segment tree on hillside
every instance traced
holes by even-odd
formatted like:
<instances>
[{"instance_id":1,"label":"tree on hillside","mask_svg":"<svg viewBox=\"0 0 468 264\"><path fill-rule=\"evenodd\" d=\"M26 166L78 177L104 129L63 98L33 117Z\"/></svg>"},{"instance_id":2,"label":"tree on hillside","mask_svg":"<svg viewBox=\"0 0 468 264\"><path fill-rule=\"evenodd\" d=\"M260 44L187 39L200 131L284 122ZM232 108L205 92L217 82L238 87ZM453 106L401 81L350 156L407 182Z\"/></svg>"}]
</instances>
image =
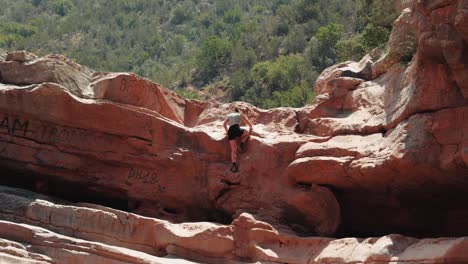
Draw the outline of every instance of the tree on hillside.
<instances>
[{"instance_id":1,"label":"tree on hillside","mask_svg":"<svg viewBox=\"0 0 468 264\"><path fill-rule=\"evenodd\" d=\"M209 37L202 43L200 51L196 58L196 64L198 68L198 77L202 82L207 83L209 79L214 77L229 63L231 56L231 45L229 41L220 38L216 36Z\"/></svg>"},{"instance_id":2,"label":"tree on hillside","mask_svg":"<svg viewBox=\"0 0 468 264\"><path fill-rule=\"evenodd\" d=\"M74 3L69 0L55 0L53 1L52 2L52 10L54 10L54 13L60 16L64 16L70 12L74 7Z\"/></svg>"},{"instance_id":3,"label":"tree on hillside","mask_svg":"<svg viewBox=\"0 0 468 264\"><path fill-rule=\"evenodd\" d=\"M336 44L337 56L339 60L359 60L365 54L376 48L382 48L386 43L390 35L393 23L397 17L395 9L395 1L379 0L352 0L356 3L358 18L357 33L342 39Z\"/></svg>"},{"instance_id":4,"label":"tree on hillside","mask_svg":"<svg viewBox=\"0 0 468 264\"><path fill-rule=\"evenodd\" d=\"M343 26L335 23L331 23L327 25L320 28L311 40L309 46L310 50L310 54L309 54L312 64L320 71L336 63L337 60L335 47L341 37L343 33Z\"/></svg>"},{"instance_id":5,"label":"tree on hillside","mask_svg":"<svg viewBox=\"0 0 468 264\"><path fill-rule=\"evenodd\" d=\"M93 69L105 71L132 71L181 92L187 86L202 89L222 86L227 99L248 101L262 107L285 106L298 106L307 102L313 97L312 88L318 72L340 60L357 59L374 48L384 46L395 17L392 12L394 1L376 0L253 0L249 1L233 0L199 1L181 0L0 0L0 47L11 49L26 49L41 55L61 53Z\"/></svg>"},{"instance_id":6,"label":"tree on hillside","mask_svg":"<svg viewBox=\"0 0 468 264\"><path fill-rule=\"evenodd\" d=\"M263 107L267 107L288 106L287 102L294 102L293 106L299 106L299 104L308 102L313 97L311 87L312 79L316 77L315 73L310 71L307 67L304 58L297 54L282 56L273 61L259 62L253 66L249 75L251 86L246 91L245 95L242 99ZM270 98L265 100L262 98Z\"/></svg>"}]
</instances>

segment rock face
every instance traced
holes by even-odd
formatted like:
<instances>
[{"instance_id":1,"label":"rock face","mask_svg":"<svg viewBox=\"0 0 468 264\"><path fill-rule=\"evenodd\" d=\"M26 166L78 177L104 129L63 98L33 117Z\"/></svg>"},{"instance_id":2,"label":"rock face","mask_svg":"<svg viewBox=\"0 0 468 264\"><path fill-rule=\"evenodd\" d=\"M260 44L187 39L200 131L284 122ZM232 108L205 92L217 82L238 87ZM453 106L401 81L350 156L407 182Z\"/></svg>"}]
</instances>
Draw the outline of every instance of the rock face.
<instances>
[{"instance_id":1,"label":"rock face","mask_svg":"<svg viewBox=\"0 0 468 264\"><path fill-rule=\"evenodd\" d=\"M360 239L352 238L341 239L321 238L301 238L280 233L267 223L259 221L247 213L240 214L230 225L220 225L208 223L196 223L172 224L167 221L147 218L101 206L86 204L63 204L63 201L21 190L4 187L0 187L0 198L4 201L0 205L0 217L5 220L0 221L0 260L9 263L176 263L186 263L179 260L164 258L168 253L204 263L239 263L243 260L254 260L260 263L432 263L465 263L468 259L467 250L468 238L415 239L398 235L391 235L379 238Z\"/></svg>"},{"instance_id":2,"label":"rock face","mask_svg":"<svg viewBox=\"0 0 468 264\"><path fill-rule=\"evenodd\" d=\"M397 20L390 38L388 53L375 62L368 56L358 63L350 62L339 64L324 71L316 84L317 101L299 111L299 132L332 138L323 142L310 142L301 146L296 154L296 159L288 168L288 176L305 183L332 186L339 201L343 218L340 232L368 234L396 232L420 236L465 235L468 230L457 223L468 222L467 208L457 197L467 192L468 174L467 156L468 152L468 98L465 90L468 65L466 34L457 23L467 17L467 1L402 1L402 14ZM415 36L416 51L410 62L408 50L404 48L412 45L411 36ZM372 211L373 218L362 217Z\"/></svg>"},{"instance_id":3,"label":"rock face","mask_svg":"<svg viewBox=\"0 0 468 264\"><path fill-rule=\"evenodd\" d=\"M279 129L262 138L254 137L249 144L250 151L242 155L240 173L234 174L228 172L229 150L221 123L230 106L217 105L219 113L200 114L198 122L191 116L200 103L191 103L147 81L130 74L122 74L108 79L109 75L99 75L90 84L95 99L80 98L56 83L45 83L20 87L2 84L0 93L2 140L1 150L2 166L15 172L21 172L32 181L53 193L74 200L88 195L128 202L129 210L146 215L170 219L177 222L209 220L225 222L245 211L260 215L276 224L290 227L294 224L309 234L329 235L334 233L339 223L339 207L333 194L327 188L319 187L306 191L302 190L284 176L285 169L293 159L295 150L311 137L291 136L294 132L287 132L288 126L295 126L295 114L291 109L285 112L257 110L250 106L242 105L257 125L260 136L272 125ZM292 219L287 218L291 209L297 210L303 216ZM197 122L195 129L184 126L185 122ZM310 201L310 207L296 204L299 200ZM76 190L64 190L64 184ZM281 136L281 126L285 132ZM215 106L205 105L208 109ZM120 99L109 100L118 96ZM274 117L277 112L281 117ZM266 128L261 127L263 121Z\"/></svg>"},{"instance_id":4,"label":"rock face","mask_svg":"<svg viewBox=\"0 0 468 264\"><path fill-rule=\"evenodd\" d=\"M86 195L124 202L129 210L149 216L158 217L178 222L207 220L221 222L229 221L243 212L250 212L284 229L295 229L305 234L332 235L336 230L340 220L339 206L332 192L326 188L317 186L310 190L303 190L285 176L286 167L294 160L294 153L300 145L316 137L296 135L293 130L297 123L295 110L275 110L263 111L246 104L238 104L256 125L256 134L249 144L250 151L242 155L240 173L234 174L229 172L229 148L221 122L234 106L190 101L179 97L158 85L131 74L94 73L73 64L63 62L64 58L59 56L49 57L12 65L9 61L0 64L5 83L0 86L1 152L1 165L15 173L19 172L40 188L72 200L84 199ZM45 65L54 65L48 75L55 77L49 82L19 86L11 84L23 83L26 79L21 76L13 80L12 70L30 76L29 70L42 66L45 60ZM82 84L90 75L91 79L84 88ZM297 212L295 217L289 218L291 211ZM67 83L77 89L67 89ZM74 189L64 191L64 185ZM60 77L66 72L68 77Z\"/></svg>"},{"instance_id":5,"label":"rock face","mask_svg":"<svg viewBox=\"0 0 468 264\"><path fill-rule=\"evenodd\" d=\"M57 54L39 58L29 52L0 52L0 184L26 188L65 199L69 202L3 188L0 209L0 247L0 258L12 262L17 258L34 263L99 263L156 263L170 261L154 257L170 254L206 262L255 261L297 263L357 263L388 262L460 263L468 260L466 238L420 240L396 235L384 236L393 233L419 237L464 236L468 233L468 206L462 198L468 190L468 146L467 29L468 1L403 1L399 7L402 11L391 35L388 52L380 58L365 57L361 62L346 62L325 70L316 82L316 101L300 110L287 108L262 110L241 102L227 104L186 100L156 84L130 73L98 73ZM225 116L237 106L254 123L254 132L244 153L239 155L240 173L229 173L229 148L222 125ZM300 236L383 236L366 240L356 239L300 238ZM131 212L127 213L105 207L73 202L96 203ZM221 223L186 223L200 221ZM153 217L165 220L145 218L137 215Z\"/></svg>"}]
</instances>

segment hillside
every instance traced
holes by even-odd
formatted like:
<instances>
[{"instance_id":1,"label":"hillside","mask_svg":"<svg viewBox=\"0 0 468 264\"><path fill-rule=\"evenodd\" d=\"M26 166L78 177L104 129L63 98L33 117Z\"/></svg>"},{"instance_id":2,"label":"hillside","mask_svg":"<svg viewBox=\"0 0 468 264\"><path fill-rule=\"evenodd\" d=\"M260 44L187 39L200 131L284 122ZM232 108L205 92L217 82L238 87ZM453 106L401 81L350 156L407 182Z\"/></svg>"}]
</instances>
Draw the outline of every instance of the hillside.
<instances>
[{"instance_id":1,"label":"hillside","mask_svg":"<svg viewBox=\"0 0 468 264\"><path fill-rule=\"evenodd\" d=\"M257 0L250 1L230 0L157 0L53 0L49 1L33 0L0 0L0 47L9 50L27 49L41 56L54 53L62 54L81 64L100 71L132 72L150 79L174 90L186 97L205 99L215 98L222 101L242 100L264 108L283 106L300 107L311 101L314 96L312 87L319 73L328 66L349 59L359 59L367 52L377 47L382 47L388 38L396 14L394 10L394 1L376 0L275 0L271 1Z\"/></svg>"},{"instance_id":2,"label":"hillside","mask_svg":"<svg viewBox=\"0 0 468 264\"><path fill-rule=\"evenodd\" d=\"M293 264L420 263L430 264L453 263L468 263L468 205L463 198L468 192L468 53L468 0L421 1L402 0L398 6L398 14L383 56L369 54L359 60L336 64L322 71L314 87L316 97L312 103L300 108L283 107L265 110L244 102L199 101L184 98L156 83L130 72L103 72L81 65L62 55L39 56L27 51L0 51L0 263L29 263L33 264L78 263L146 264L167 263L289 263ZM230 171L232 153L222 121L237 108L253 123L251 138L237 156L238 171Z\"/></svg>"}]
</instances>

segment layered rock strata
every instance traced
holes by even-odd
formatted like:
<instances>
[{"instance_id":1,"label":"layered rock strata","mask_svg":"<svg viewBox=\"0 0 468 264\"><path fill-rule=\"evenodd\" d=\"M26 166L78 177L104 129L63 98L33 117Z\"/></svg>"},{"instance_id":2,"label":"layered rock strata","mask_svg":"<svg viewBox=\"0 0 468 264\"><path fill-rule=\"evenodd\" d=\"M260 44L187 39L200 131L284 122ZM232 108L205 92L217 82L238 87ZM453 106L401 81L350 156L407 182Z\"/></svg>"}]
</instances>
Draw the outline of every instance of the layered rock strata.
<instances>
[{"instance_id":1,"label":"layered rock strata","mask_svg":"<svg viewBox=\"0 0 468 264\"><path fill-rule=\"evenodd\" d=\"M225 116L235 106L186 100L147 80L128 73L97 73L55 55L26 62L8 61L0 62L0 71L8 76L0 87L0 145L1 166L15 173L20 172L42 190L74 200L87 195L126 202L130 211L179 222L204 220L220 222L228 221L243 212L250 212L279 227L311 234L329 235L334 233L340 221L339 207L332 192L326 188L317 186L311 190L302 190L283 174L300 145L318 137L297 135L292 131L297 123L294 109L260 110L246 104L237 104L254 122L256 134L249 143L249 150L240 159L240 174L229 173L229 147L221 124ZM42 69L42 65L52 65L49 83L39 79L22 86L16 85L25 81L22 75L41 76L40 72L30 73L36 69ZM70 80L77 80L71 86L83 89L67 89ZM12 72L18 72L18 81L14 81ZM61 78L66 71L68 78ZM64 185L71 189L64 192ZM292 211L296 216L290 218Z\"/></svg>"},{"instance_id":2,"label":"layered rock strata","mask_svg":"<svg viewBox=\"0 0 468 264\"><path fill-rule=\"evenodd\" d=\"M0 217L5 220L0 221L0 260L11 263L190 263L170 258L171 254L203 263L241 263L254 261L258 263L443 263L463 263L468 261L467 247L468 238L415 239L398 235L390 235L378 238L359 239L355 238L336 239L326 238L301 238L280 233L269 224L257 220L249 214L244 213L239 216L229 225L221 225L204 222L196 223L173 224L167 221L149 218L101 206L89 204L68 204L56 199L18 189L0 187L0 198L4 201L0 206Z\"/></svg>"},{"instance_id":3,"label":"layered rock strata","mask_svg":"<svg viewBox=\"0 0 468 264\"><path fill-rule=\"evenodd\" d=\"M342 210L343 223L354 223L342 225L344 233L355 232L375 234L378 225L387 226L384 232L397 232L416 235L465 235L468 231L459 224L468 221L467 206L456 198L467 192L468 169L468 97L465 90L468 65L466 34L463 23L467 13L467 1L401 1L400 9L402 13L395 23L386 54L375 61L368 55L360 62L346 62L327 69L320 76L315 89L317 97L314 103L299 111L299 132L332 137L327 142L310 142L302 145L296 153L296 159L288 168L289 176L301 182L333 186ZM371 211L374 218L361 217Z\"/></svg>"},{"instance_id":4,"label":"layered rock strata","mask_svg":"<svg viewBox=\"0 0 468 264\"><path fill-rule=\"evenodd\" d=\"M326 69L317 80L315 102L301 109L284 108L263 110L241 102L225 104L184 99L156 84L130 73L101 73L77 64L60 55L51 55L40 58L26 51L8 52L0 50L0 184L24 187L72 201L99 203L146 216L168 220L172 223L151 219L143 229L158 225L178 225L173 223L207 221L225 224L203 224L200 230L190 224L179 225L205 234L214 248L203 249L199 239L164 240L172 235L151 231L125 241L121 228L114 230L118 238L103 240L56 228L47 222L57 216L67 214L71 226L102 214L111 219L112 226L128 218L148 219L103 207L67 205L31 201L10 205L11 213L3 213L4 226L29 234L50 232L132 249L132 239L143 237L152 243L135 250L155 255L171 253L193 259L255 260L295 263L339 263L372 262L355 256L361 247L370 254L375 241L399 244L398 249L387 249L383 262L397 262L407 256L414 259L418 254L405 255L405 250L420 242L415 239L395 236L366 240L340 240L301 238L295 236L380 236L395 233L418 237L465 236L468 232L468 206L462 198L468 190L468 97L466 84L468 51L466 21L468 6L465 0L445 1L402 1L400 7L402 12L395 24L386 53L380 58L365 57L361 62L346 62ZM229 149L222 125L225 117L237 106L254 124L254 132L245 151L239 156L240 173L229 173ZM456 239L421 240L421 259L406 261L434 263L463 260L464 238ZM17 249L37 263L45 259L22 247L28 241L12 236L3 244ZM50 213L49 218L31 222L27 213L35 208ZM298 247L286 247L287 257L279 257L287 242ZM39 230L27 225L41 225L50 231ZM340 242L345 244L343 251L331 250L335 246L340 249ZM318 256L324 252L331 253L322 259Z\"/></svg>"}]
</instances>

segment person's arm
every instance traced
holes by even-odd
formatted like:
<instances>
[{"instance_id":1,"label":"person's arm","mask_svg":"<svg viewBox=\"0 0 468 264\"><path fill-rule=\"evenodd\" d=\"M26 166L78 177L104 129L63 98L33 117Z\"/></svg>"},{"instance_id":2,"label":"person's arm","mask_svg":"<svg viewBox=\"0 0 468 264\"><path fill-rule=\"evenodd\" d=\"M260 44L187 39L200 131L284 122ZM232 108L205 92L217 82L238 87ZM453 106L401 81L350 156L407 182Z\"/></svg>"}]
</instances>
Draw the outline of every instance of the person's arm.
<instances>
[{"instance_id":1,"label":"person's arm","mask_svg":"<svg viewBox=\"0 0 468 264\"><path fill-rule=\"evenodd\" d=\"M251 123L244 114L241 114L242 119L246 122L249 127L249 132L253 131L252 130L252 125Z\"/></svg>"},{"instance_id":2,"label":"person's arm","mask_svg":"<svg viewBox=\"0 0 468 264\"><path fill-rule=\"evenodd\" d=\"M228 118L226 118L223 124L223 126L225 130L226 134L228 131L227 125L228 121Z\"/></svg>"}]
</instances>

